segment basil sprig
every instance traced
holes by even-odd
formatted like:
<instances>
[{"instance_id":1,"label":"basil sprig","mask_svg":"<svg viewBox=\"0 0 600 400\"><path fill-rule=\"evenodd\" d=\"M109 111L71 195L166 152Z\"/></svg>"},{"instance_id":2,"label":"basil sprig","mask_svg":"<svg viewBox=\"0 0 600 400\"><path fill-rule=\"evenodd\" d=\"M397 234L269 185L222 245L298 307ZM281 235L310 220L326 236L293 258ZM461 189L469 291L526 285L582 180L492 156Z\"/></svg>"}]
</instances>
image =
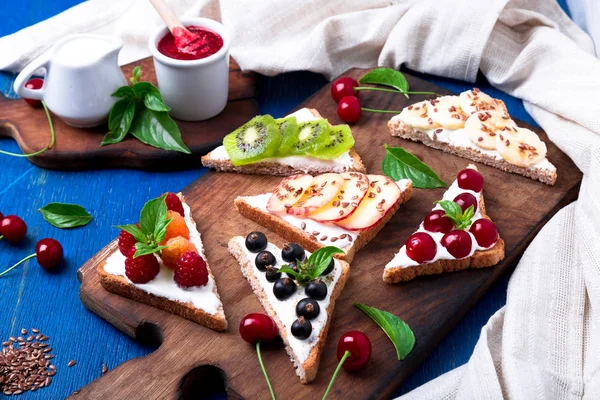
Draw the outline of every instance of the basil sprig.
<instances>
[{"instance_id":1,"label":"basil sprig","mask_svg":"<svg viewBox=\"0 0 600 400\"><path fill-rule=\"evenodd\" d=\"M285 273L293 277L299 284L303 285L319 277L328 267L334 254L343 254L342 250L334 246L327 246L319 249L314 252L304 261L298 261L297 265L298 271L295 271L287 265L282 266L279 270L279 272Z\"/></svg>"},{"instance_id":2,"label":"basil sprig","mask_svg":"<svg viewBox=\"0 0 600 400\"><path fill-rule=\"evenodd\" d=\"M133 71L133 75L130 79L131 86L124 86L117 89L111 96L121 98L113 106L110 112L108 125L109 131L104 138L101 145L107 145L121 142L129 133L145 144L162 149L182 152L188 154L192 153L183 141L178 126L170 117L168 113L170 109L163 101L160 91L155 86L148 82L140 82L141 70L138 65Z\"/></svg>"},{"instance_id":3,"label":"basil sprig","mask_svg":"<svg viewBox=\"0 0 600 400\"><path fill-rule=\"evenodd\" d=\"M382 163L382 169L383 173L395 181L402 179L409 179L413 182L413 187L420 188L436 188L449 186L442 181L434 171L412 154L400 147L392 148L385 144L386 155Z\"/></svg>"},{"instance_id":4,"label":"basil sprig","mask_svg":"<svg viewBox=\"0 0 600 400\"><path fill-rule=\"evenodd\" d=\"M376 308L367 306L358 302L353 305L361 310L370 317L373 321L377 323L386 334L392 342L397 352L398 360L402 360L407 357L414 348L415 340L414 334L407 323L389 312L383 311Z\"/></svg>"},{"instance_id":5,"label":"basil sprig","mask_svg":"<svg viewBox=\"0 0 600 400\"><path fill-rule=\"evenodd\" d=\"M92 220L92 216L87 212L85 208L75 204L61 203L50 203L39 209L46 221L55 227L63 229L79 227L86 225Z\"/></svg>"},{"instance_id":6,"label":"basil sprig","mask_svg":"<svg viewBox=\"0 0 600 400\"><path fill-rule=\"evenodd\" d=\"M116 228L123 230L133 235L137 242L134 258L144 255L156 253L167 247L159 245L165 237L167 227L172 219L167 219L167 208L165 200L166 195L148 201L144 206L140 214L140 219L139 226L134 224L122 225L116 226Z\"/></svg>"},{"instance_id":7,"label":"basil sprig","mask_svg":"<svg viewBox=\"0 0 600 400\"><path fill-rule=\"evenodd\" d=\"M461 207L455 202L450 200L443 200L435 202L435 203L440 205L445 212L445 216L446 216L452 220L458 230L463 230L467 228L471 225L471 221L474 215L474 209L473 205L470 206L463 212Z\"/></svg>"}]
</instances>

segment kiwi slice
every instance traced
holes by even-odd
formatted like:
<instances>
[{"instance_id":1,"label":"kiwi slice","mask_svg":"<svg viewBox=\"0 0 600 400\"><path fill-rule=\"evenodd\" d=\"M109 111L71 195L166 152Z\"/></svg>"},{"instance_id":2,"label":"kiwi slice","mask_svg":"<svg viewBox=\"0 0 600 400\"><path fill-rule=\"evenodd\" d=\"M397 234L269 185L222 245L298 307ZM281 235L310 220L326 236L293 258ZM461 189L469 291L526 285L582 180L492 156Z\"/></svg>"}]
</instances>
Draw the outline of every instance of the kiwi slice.
<instances>
[{"instance_id":1,"label":"kiwi slice","mask_svg":"<svg viewBox=\"0 0 600 400\"><path fill-rule=\"evenodd\" d=\"M329 139L318 146L316 157L323 159L333 159L340 156L354 146L355 142L350 127L344 124L345 125L337 125L329 127Z\"/></svg>"},{"instance_id":2,"label":"kiwi slice","mask_svg":"<svg viewBox=\"0 0 600 400\"><path fill-rule=\"evenodd\" d=\"M287 156L291 154L293 147L297 140L297 136L299 131L299 125L297 121L295 116L290 117L277 119L275 121L278 127L281 137L281 141L277 155L280 156Z\"/></svg>"},{"instance_id":3,"label":"kiwi slice","mask_svg":"<svg viewBox=\"0 0 600 400\"><path fill-rule=\"evenodd\" d=\"M298 132L295 143L292 148L291 154L296 155L307 155L318 156L318 148L329 139L329 127L327 121L322 119L323 120L317 120L304 122L299 125Z\"/></svg>"},{"instance_id":4,"label":"kiwi slice","mask_svg":"<svg viewBox=\"0 0 600 400\"><path fill-rule=\"evenodd\" d=\"M272 116L268 115L264 115L255 117L251 120L233 132L227 135L223 140L223 144L229 156L232 163L236 166L244 165L253 163L263 159L275 156L280 145L281 139L276 123Z\"/></svg>"}]
</instances>

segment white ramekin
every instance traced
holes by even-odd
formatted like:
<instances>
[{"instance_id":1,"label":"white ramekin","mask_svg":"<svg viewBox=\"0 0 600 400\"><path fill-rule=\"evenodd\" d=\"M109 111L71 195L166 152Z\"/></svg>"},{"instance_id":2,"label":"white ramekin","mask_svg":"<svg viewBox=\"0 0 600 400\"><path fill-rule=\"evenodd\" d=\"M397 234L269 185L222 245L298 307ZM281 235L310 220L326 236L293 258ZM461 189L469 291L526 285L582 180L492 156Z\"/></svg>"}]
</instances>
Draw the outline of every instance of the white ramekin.
<instances>
[{"instance_id":1,"label":"white ramekin","mask_svg":"<svg viewBox=\"0 0 600 400\"><path fill-rule=\"evenodd\" d=\"M153 57L159 89L165 102L171 109L171 115L178 119L186 121L198 121L211 118L219 114L227 104L229 84L229 64L230 36L225 26L218 22L210 19L197 17L180 19L184 26L197 26L207 28L219 34L223 40L223 46L218 52L205 58L196 60L179 60L167 57L158 51L157 45L160 40L168 31L166 26L162 26L149 38L148 45Z\"/></svg>"}]
</instances>

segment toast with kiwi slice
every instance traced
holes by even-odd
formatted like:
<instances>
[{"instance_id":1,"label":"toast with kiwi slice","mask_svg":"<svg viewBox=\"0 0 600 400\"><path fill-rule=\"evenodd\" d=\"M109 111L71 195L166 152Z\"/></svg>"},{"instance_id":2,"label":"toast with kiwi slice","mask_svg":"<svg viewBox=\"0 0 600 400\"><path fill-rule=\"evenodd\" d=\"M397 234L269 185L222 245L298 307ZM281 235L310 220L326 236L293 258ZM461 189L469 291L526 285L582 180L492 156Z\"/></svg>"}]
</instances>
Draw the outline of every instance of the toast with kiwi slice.
<instances>
[{"instance_id":1,"label":"toast with kiwi slice","mask_svg":"<svg viewBox=\"0 0 600 400\"><path fill-rule=\"evenodd\" d=\"M223 172L230 172L284 176L306 173L314 175L330 172L340 173L347 172L366 172L365 166L354 148L354 139L349 126L345 125L332 126L314 109L303 108L281 119L274 119L269 115L258 116L224 138L222 145L201 158L203 166Z\"/></svg>"}]
</instances>

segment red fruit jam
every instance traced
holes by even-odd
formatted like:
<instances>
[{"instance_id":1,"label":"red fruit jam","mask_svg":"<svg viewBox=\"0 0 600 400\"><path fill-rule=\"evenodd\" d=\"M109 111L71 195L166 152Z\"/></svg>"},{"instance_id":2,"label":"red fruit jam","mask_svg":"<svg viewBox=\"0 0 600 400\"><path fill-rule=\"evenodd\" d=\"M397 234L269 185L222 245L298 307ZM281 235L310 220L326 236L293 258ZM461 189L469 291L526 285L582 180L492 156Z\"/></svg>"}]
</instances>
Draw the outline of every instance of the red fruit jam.
<instances>
[{"instance_id":1,"label":"red fruit jam","mask_svg":"<svg viewBox=\"0 0 600 400\"><path fill-rule=\"evenodd\" d=\"M195 26L188 26L187 29L193 33L199 35L200 37L206 44L205 46L201 46L195 51L191 53L181 51L176 45L175 37L169 32L158 42L157 47L160 53L170 58L181 60L195 60L205 58L218 52L223 46L223 38L217 33L207 28Z\"/></svg>"}]
</instances>

